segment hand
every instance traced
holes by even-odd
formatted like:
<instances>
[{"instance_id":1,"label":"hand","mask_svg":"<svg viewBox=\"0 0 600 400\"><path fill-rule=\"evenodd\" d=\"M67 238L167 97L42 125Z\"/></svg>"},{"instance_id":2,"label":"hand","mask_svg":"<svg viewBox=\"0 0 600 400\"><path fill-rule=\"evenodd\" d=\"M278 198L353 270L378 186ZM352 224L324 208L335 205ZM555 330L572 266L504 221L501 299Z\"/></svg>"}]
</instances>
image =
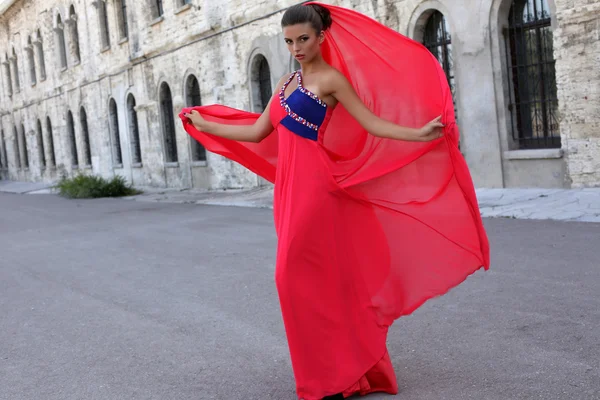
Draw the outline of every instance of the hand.
<instances>
[{"instance_id":1,"label":"hand","mask_svg":"<svg viewBox=\"0 0 600 400\"><path fill-rule=\"evenodd\" d=\"M442 137L442 128L446 126L441 122L441 116L439 116L428 123L420 129L417 135L417 141L429 141L437 139Z\"/></svg>"},{"instance_id":2,"label":"hand","mask_svg":"<svg viewBox=\"0 0 600 400\"><path fill-rule=\"evenodd\" d=\"M200 131L204 131L203 127L206 125L206 120L202 117L198 111L192 109L191 113L185 113L184 116L187 117L190 122Z\"/></svg>"}]
</instances>

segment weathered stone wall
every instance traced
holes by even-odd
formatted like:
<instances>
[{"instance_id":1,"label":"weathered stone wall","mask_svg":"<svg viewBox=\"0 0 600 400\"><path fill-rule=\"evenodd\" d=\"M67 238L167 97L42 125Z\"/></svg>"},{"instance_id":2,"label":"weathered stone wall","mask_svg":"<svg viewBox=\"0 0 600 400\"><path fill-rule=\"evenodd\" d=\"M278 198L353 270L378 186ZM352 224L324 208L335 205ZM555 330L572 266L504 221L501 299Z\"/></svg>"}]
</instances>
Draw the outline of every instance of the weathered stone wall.
<instances>
[{"instance_id":1,"label":"weathered stone wall","mask_svg":"<svg viewBox=\"0 0 600 400\"><path fill-rule=\"evenodd\" d=\"M561 117L560 129L566 155L568 174L573 187L600 186L600 2L589 0L557 0L557 17L558 27L555 31L555 54L557 61L557 74L559 102Z\"/></svg>"},{"instance_id":2,"label":"weathered stone wall","mask_svg":"<svg viewBox=\"0 0 600 400\"><path fill-rule=\"evenodd\" d=\"M251 78L254 55L262 54L269 61L272 85L293 66L280 35L279 22L284 8L297 2L290 0L266 0L250 2L239 0L192 0L191 5L181 7L178 0L163 0L164 14L157 20L149 1L127 2L129 36L122 39L118 28L118 0L107 0L110 47L103 49L97 1L19 0L0 17L0 62L11 62L13 46L16 53L21 90L9 96L4 66L0 70L0 120L6 144L9 169L1 172L5 178L24 180L54 180L61 176L85 172L109 176L121 174L139 186L198 187L215 188L256 186L262 183L252 173L221 157L209 153L207 163L191 161L190 139L175 116L178 164L165 163L164 139L159 108L159 88L164 81L169 85L173 98L173 114L177 114L185 104L185 81L191 74L198 78L203 104L217 103L248 110L254 109L256 85ZM600 1L558 0L550 6L556 14L555 39L564 156L534 151L533 155L511 152L507 123L506 77L501 30L510 0L339 0L328 3L353 8L372 16L404 34L419 40L427 14L436 8L449 20L456 69L457 105L461 130L461 145L477 186L565 186L572 180L574 185L600 185L600 152L598 120L598 53L600 29L597 17ZM87 113L92 154L92 167L72 166L66 118L68 109L73 113L80 161L84 158L80 111L83 106ZM58 13L67 22L72 4L76 12L81 61L76 60L70 35L72 23L65 23L68 68L60 69L56 25ZM142 165L133 165L126 99L130 94L135 96L142 156ZM35 40L39 28L42 38L47 79L41 80L39 63L36 57L36 84L31 84L27 45L29 35ZM57 167L42 168L37 133L37 120L42 121L45 156L49 159L49 132L46 126L46 117L51 119ZM114 162L109 117L109 100L117 102L122 162L119 166ZM30 168L17 168L15 153L17 142L13 126L24 127Z\"/></svg>"}]
</instances>

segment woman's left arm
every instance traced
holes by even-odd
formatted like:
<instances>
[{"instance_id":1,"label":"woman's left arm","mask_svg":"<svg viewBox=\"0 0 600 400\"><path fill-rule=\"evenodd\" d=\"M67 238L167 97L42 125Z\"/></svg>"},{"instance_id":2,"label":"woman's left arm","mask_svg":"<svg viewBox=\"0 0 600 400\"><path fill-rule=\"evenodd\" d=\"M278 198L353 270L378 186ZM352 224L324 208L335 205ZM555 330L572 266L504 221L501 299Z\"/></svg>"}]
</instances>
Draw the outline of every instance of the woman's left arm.
<instances>
[{"instance_id":1,"label":"woman's left arm","mask_svg":"<svg viewBox=\"0 0 600 400\"><path fill-rule=\"evenodd\" d=\"M365 130L374 136L399 140L424 142L439 139L442 135L442 129L444 126L441 121L441 115L419 129L404 127L378 117L369 110L358 96L356 92L348 80L338 71L333 71L331 79L327 80L327 90L357 120Z\"/></svg>"}]
</instances>

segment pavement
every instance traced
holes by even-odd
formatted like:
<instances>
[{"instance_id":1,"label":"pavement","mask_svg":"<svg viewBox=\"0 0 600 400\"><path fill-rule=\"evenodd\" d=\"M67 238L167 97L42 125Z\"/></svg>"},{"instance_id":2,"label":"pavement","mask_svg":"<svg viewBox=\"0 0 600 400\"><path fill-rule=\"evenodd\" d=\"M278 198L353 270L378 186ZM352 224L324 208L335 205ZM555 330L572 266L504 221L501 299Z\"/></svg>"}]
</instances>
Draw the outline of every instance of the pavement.
<instances>
[{"instance_id":1,"label":"pavement","mask_svg":"<svg viewBox=\"0 0 600 400\"><path fill-rule=\"evenodd\" d=\"M274 282L276 240L271 210L262 208L220 207L159 201L127 201L120 199L71 200L48 194L26 195L0 192L0 400L296 400L292 370ZM364 400L600 400L600 224L591 223L484 218L492 250L491 270L477 272L445 296L430 300L410 316L399 319L390 330L388 345L401 390L398 396L372 395Z\"/></svg>"},{"instance_id":2,"label":"pavement","mask_svg":"<svg viewBox=\"0 0 600 400\"><path fill-rule=\"evenodd\" d=\"M41 182L22 182L14 181L0 180L0 193L4 192L5 193L28 194L51 193L53 184L49 183Z\"/></svg>"},{"instance_id":3,"label":"pavement","mask_svg":"<svg viewBox=\"0 0 600 400\"><path fill-rule=\"evenodd\" d=\"M482 217L500 218L573 221L600 223L600 188L564 189L527 189L517 188L495 189L480 188L476 191ZM140 188L144 193L126 199L144 202L160 202L184 204L196 204L264 208L272 208L273 189L268 187L245 190L210 191L149 188ZM0 192L28 194L45 194L53 192L51 184L0 181Z\"/></svg>"}]
</instances>

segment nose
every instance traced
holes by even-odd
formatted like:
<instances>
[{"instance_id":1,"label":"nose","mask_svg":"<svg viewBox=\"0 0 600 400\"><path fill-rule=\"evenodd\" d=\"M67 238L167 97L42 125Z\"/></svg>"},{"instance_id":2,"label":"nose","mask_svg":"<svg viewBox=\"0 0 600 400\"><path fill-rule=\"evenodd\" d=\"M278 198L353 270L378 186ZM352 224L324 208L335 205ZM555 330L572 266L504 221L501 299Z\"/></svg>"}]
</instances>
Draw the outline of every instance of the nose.
<instances>
[{"instance_id":1,"label":"nose","mask_svg":"<svg viewBox=\"0 0 600 400\"><path fill-rule=\"evenodd\" d=\"M295 41L292 47L292 48L294 52L298 52L300 49L300 47L298 43L296 42Z\"/></svg>"}]
</instances>

